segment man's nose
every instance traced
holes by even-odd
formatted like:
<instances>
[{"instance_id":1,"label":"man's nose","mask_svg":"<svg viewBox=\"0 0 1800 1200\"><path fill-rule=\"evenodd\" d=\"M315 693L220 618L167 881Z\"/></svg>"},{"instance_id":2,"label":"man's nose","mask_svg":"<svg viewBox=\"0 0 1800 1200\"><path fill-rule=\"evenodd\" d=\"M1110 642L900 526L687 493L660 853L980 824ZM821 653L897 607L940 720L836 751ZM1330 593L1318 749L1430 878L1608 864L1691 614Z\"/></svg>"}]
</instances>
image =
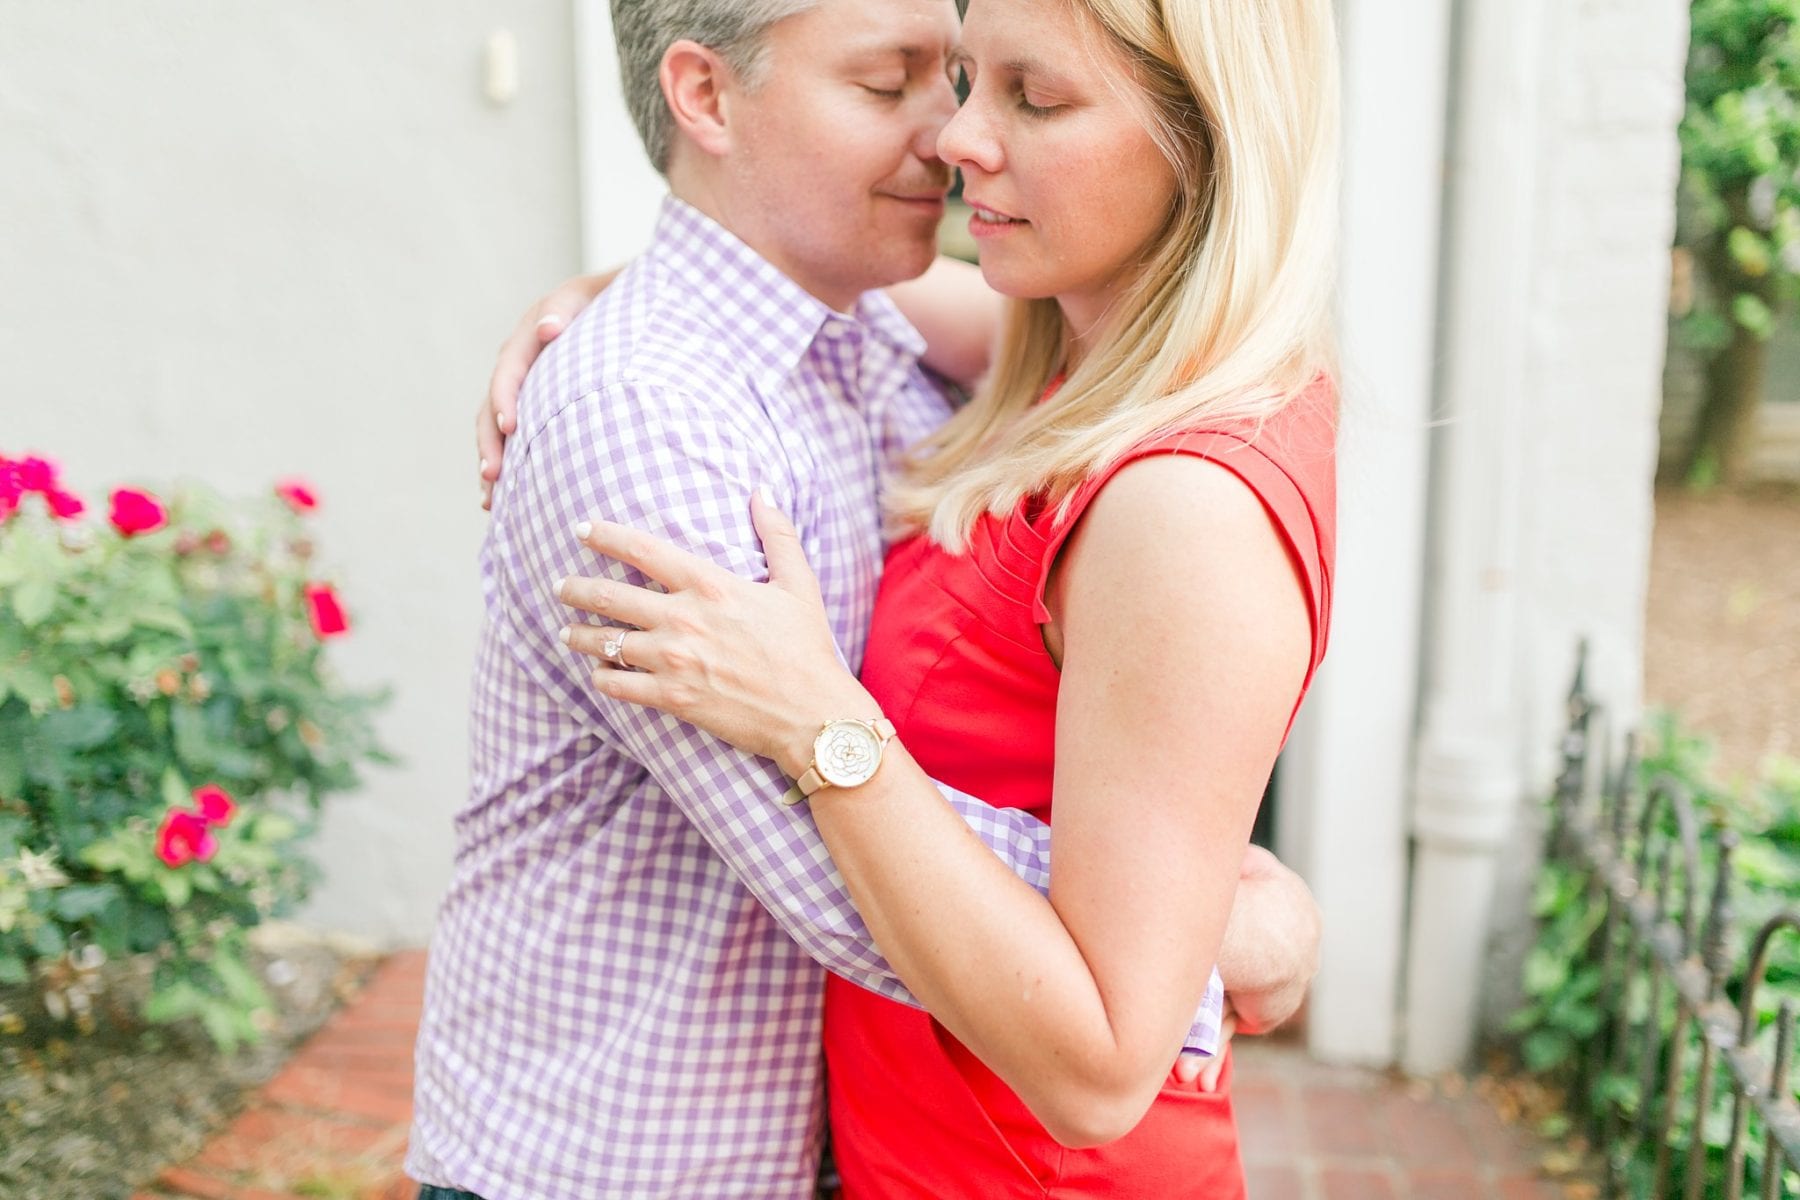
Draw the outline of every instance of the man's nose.
<instances>
[{"instance_id":1,"label":"man's nose","mask_svg":"<svg viewBox=\"0 0 1800 1200\"><path fill-rule=\"evenodd\" d=\"M921 123L914 152L922 159L933 161L940 158L940 141L942 133L957 111L957 99L954 88L946 83L944 87L935 91L926 119Z\"/></svg>"}]
</instances>

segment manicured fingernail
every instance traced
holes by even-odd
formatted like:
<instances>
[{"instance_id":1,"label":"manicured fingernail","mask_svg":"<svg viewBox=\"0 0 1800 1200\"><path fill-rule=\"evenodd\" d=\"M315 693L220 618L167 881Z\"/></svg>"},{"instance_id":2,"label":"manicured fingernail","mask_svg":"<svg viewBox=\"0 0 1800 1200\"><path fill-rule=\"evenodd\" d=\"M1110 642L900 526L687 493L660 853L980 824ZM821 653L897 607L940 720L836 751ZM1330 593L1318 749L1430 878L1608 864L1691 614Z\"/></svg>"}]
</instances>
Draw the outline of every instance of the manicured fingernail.
<instances>
[{"instance_id":1,"label":"manicured fingernail","mask_svg":"<svg viewBox=\"0 0 1800 1200\"><path fill-rule=\"evenodd\" d=\"M555 588L555 593L556 597L559 601L563 599L569 580L565 578L558 581Z\"/></svg>"},{"instance_id":2,"label":"manicured fingernail","mask_svg":"<svg viewBox=\"0 0 1800 1200\"><path fill-rule=\"evenodd\" d=\"M563 322L563 318L555 314L548 314L538 319L536 323L536 328L542 328L548 325L555 325L560 326Z\"/></svg>"},{"instance_id":3,"label":"manicured fingernail","mask_svg":"<svg viewBox=\"0 0 1800 1200\"><path fill-rule=\"evenodd\" d=\"M755 490L755 494L765 506L773 508L775 506L773 498L769 488L765 485L758 485Z\"/></svg>"},{"instance_id":4,"label":"manicured fingernail","mask_svg":"<svg viewBox=\"0 0 1800 1200\"><path fill-rule=\"evenodd\" d=\"M575 528L575 532L579 540L585 541L590 537L593 527L591 522L586 521L582 521Z\"/></svg>"},{"instance_id":5,"label":"manicured fingernail","mask_svg":"<svg viewBox=\"0 0 1800 1200\"><path fill-rule=\"evenodd\" d=\"M573 631L571 627L564 626L559 633L559 638L565 646L571 644Z\"/></svg>"},{"instance_id":6,"label":"manicured fingernail","mask_svg":"<svg viewBox=\"0 0 1800 1200\"><path fill-rule=\"evenodd\" d=\"M479 469L481 473L485 474L489 468L489 462L484 458L479 461Z\"/></svg>"}]
</instances>

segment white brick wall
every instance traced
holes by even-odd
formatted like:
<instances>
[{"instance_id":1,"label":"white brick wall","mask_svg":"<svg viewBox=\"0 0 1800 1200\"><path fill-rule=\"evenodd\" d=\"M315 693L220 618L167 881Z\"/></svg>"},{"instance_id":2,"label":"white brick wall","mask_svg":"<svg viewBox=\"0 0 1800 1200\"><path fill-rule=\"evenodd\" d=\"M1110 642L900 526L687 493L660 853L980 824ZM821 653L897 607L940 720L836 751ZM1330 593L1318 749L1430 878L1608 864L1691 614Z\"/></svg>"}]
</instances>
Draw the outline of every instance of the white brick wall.
<instances>
[{"instance_id":1,"label":"white brick wall","mask_svg":"<svg viewBox=\"0 0 1800 1200\"><path fill-rule=\"evenodd\" d=\"M1641 694L1641 656L1665 338L1669 250L1672 239L1688 11L1681 0L1581 0L1550 7L1543 48L1540 185L1535 223L1540 243L1533 272L1533 323L1527 357L1525 405L1536 433L1527 440L1520 589L1521 764L1531 794L1521 811L1518 838L1533 852L1503 856L1487 1017L1500 1019L1516 997L1517 963L1529 930L1524 903L1536 849L1536 804L1554 772L1553 748L1578 637L1594 639L1593 686L1621 707L1620 721L1634 719Z\"/></svg>"}]
</instances>

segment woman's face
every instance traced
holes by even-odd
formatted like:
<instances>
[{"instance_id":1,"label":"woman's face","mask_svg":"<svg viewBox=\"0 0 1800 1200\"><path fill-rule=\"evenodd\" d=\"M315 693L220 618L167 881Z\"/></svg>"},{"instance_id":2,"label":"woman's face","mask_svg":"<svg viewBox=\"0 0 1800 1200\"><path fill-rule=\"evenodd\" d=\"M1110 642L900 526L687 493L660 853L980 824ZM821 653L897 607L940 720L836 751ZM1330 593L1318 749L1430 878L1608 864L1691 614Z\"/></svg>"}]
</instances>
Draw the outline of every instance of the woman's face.
<instances>
[{"instance_id":1,"label":"woman's face","mask_svg":"<svg viewBox=\"0 0 1800 1200\"><path fill-rule=\"evenodd\" d=\"M972 0L965 19L960 63L970 82L970 96L940 136L940 156L963 173L965 198L976 211L969 226L979 244L981 269L992 288L1017 298L1057 298L1077 337L1097 326L1118 289L1135 277L1150 242L1164 226L1176 194L1176 174L1150 134L1152 103L1133 79L1129 65L1080 0Z\"/></svg>"}]
</instances>

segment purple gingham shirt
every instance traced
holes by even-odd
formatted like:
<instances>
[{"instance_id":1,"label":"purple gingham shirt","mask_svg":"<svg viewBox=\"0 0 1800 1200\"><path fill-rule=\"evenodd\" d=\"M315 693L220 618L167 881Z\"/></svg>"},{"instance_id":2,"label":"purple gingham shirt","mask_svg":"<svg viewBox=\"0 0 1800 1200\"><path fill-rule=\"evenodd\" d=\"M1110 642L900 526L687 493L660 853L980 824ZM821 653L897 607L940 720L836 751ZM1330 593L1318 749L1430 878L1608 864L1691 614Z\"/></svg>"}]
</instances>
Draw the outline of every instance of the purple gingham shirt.
<instances>
[{"instance_id":1,"label":"purple gingham shirt","mask_svg":"<svg viewBox=\"0 0 1800 1200\"><path fill-rule=\"evenodd\" d=\"M669 199L648 252L550 346L528 379L481 560L486 612L473 689L471 801L456 815L457 869L438 918L417 1055L415 1116L407 1166L414 1178L499 1200L798 1199L813 1195L822 1132L821 966L903 1002L915 1003L876 950L805 809L775 803L788 786L778 769L656 711L610 702L587 686L588 664L557 640L568 614L552 593L557 580L579 572L644 583L620 564L596 561L574 540L573 525L595 515L658 533L749 578L766 579L766 564L748 514L751 489L764 485L799 528L846 662L860 665L883 555L878 487L884 465L949 414L945 399L916 366L922 342L884 296L871 292L851 314L835 313L695 209ZM1048 889L1049 829L1023 812L989 807L946 789L946 798L999 857L1039 890ZM1215 1046L1221 989L1216 975L1190 1045Z\"/></svg>"}]
</instances>

